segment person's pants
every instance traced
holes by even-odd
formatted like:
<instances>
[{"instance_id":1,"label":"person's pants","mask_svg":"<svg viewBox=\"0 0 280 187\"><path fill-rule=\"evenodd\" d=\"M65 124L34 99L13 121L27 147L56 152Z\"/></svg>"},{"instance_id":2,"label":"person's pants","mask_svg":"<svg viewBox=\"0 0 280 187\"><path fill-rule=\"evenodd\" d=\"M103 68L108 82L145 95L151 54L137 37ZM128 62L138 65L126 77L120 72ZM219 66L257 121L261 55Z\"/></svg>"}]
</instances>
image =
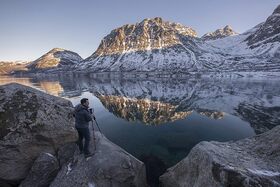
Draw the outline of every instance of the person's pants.
<instances>
[{"instance_id":1,"label":"person's pants","mask_svg":"<svg viewBox=\"0 0 280 187\"><path fill-rule=\"evenodd\" d=\"M84 152L82 153L87 154L91 153L89 151L89 149L90 135L89 128L75 128L77 129L79 138L77 143L78 143L79 148L80 152ZM83 139L85 139L85 143L83 145Z\"/></svg>"}]
</instances>

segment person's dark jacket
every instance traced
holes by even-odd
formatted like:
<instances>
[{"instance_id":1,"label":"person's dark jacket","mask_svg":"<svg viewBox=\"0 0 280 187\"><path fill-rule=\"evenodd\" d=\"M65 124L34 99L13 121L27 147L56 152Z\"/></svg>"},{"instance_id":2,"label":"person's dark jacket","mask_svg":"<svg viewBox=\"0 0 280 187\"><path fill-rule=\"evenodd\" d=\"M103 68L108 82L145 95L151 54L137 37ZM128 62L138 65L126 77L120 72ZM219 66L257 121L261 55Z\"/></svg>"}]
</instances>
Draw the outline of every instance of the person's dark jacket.
<instances>
[{"instance_id":1,"label":"person's dark jacket","mask_svg":"<svg viewBox=\"0 0 280 187\"><path fill-rule=\"evenodd\" d=\"M88 128L89 122L92 121L92 117L88 109L84 106L80 104L78 104L75 108L74 112L75 122L75 127L78 128Z\"/></svg>"}]
</instances>

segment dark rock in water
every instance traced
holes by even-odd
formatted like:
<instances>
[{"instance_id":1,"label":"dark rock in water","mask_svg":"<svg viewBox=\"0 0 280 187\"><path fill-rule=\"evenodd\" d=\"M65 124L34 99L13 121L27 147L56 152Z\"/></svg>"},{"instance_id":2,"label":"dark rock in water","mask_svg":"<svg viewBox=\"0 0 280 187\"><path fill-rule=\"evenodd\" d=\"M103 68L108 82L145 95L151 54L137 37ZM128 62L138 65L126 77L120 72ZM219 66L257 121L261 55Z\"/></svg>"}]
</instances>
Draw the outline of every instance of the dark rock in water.
<instances>
[{"instance_id":1,"label":"dark rock in water","mask_svg":"<svg viewBox=\"0 0 280 187\"><path fill-rule=\"evenodd\" d=\"M73 158L69 163L64 165L59 172L57 176L50 186L53 187L77 187L75 186L84 187L93 186L104 187L111 186L118 187L143 186L143 187L147 186L146 179L145 165L140 161L135 158L116 145L111 142L97 131L95 134L96 149L93 156L89 158L85 159L83 154L79 154L79 150L77 148ZM93 141L91 141L90 146L93 147Z\"/></svg>"},{"instance_id":2,"label":"dark rock in water","mask_svg":"<svg viewBox=\"0 0 280 187\"><path fill-rule=\"evenodd\" d=\"M39 155L42 152L55 153L59 147L69 142L73 142L78 138L74 128L74 120L71 114L73 109L71 102L64 99L52 96L29 87L14 83L9 85L0 86L0 169L0 183L7 184L19 184L27 175L34 161Z\"/></svg>"},{"instance_id":3,"label":"dark rock in water","mask_svg":"<svg viewBox=\"0 0 280 187\"><path fill-rule=\"evenodd\" d=\"M20 187L48 187L52 181L56 176L59 170L59 166L58 161L54 156L48 153L41 153L40 155L35 161L28 175L24 181L20 184Z\"/></svg>"},{"instance_id":4,"label":"dark rock in water","mask_svg":"<svg viewBox=\"0 0 280 187\"><path fill-rule=\"evenodd\" d=\"M202 142L195 146L187 157L173 167L169 168L165 174L160 177L160 182L162 186L182 186L186 187L191 186L209 186L213 187L217 186L246 187L261 186L280 187L280 126L278 126L263 134L234 142L228 142L224 143L216 142Z\"/></svg>"}]
</instances>

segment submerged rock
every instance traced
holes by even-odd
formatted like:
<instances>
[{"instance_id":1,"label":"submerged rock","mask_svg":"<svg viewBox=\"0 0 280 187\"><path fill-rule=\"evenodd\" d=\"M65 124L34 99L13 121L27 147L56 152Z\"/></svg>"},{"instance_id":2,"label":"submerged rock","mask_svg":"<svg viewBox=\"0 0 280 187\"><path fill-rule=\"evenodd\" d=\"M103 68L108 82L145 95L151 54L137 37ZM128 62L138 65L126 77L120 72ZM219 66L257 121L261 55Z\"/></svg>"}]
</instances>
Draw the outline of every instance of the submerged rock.
<instances>
[{"instance_id":1,"label":"submerged rock","mask_svg":"<svg viewBox=\"0 0 280 187\"><path fill-rule=\"evenodd\" d=\"M21 183L20 187L31 187L29 186L36 187L48 187L49 185L56 176L58 171L59 171L59 166L58 161L56 157L48 153L41 153L37 159L35 161L26 179Z\"/></svg>"},{"instance_id":2,"label":"submerged rock","mask_svg":"<svg viewBox=\"0 0 280 187\"><path fill-rule=\"evenodd\" d=\"M61 98L55 97L29 87L13 83L4 86L0 86L0 169L0 184L6 185L11 184L19 184L27 175L35 159L43 152L54 154L60 146L76 140L77 136L74 128L74 119L71 114L73 109L71 102Z\"/></svg>"},{"instance_id":3,"label":"submerged rock","mask_svg":"<svg viewBox=\"0 0 280 187\"><path fill-rule=\"evenodd\" d=\"M143 163L132 156L118 146L114 144L98 132L95 133L96 140L95 138L96 148L95 153L92 157L85 159L83 155L79 154L79 150L77 149L71 161L65 164L59 172L57 176L50 186L53 187L74 187L78 186L83 187L94 186L103 187L112 186L117 187L140 186L142 187L147 186L146 177L145 166ZM90 146L94 151L94 145L92 140Z\"/></svg>"},{"instance_id":4,"label":"submerged rock","mask_svg":"<svg viewBox=\"0 0 280 187\"><path fill-rule=\"evenodd\" d=\"M169 168L165 174L160 177L161 185L165 187L172 186L182 186L186 187L201 186L213 186L211 187L220 186L243 187L260 186L280 186L280 126L278 126L263 134L234 142L227 142L223 143L217 142L201 142L193 148L188 156L173 167Z\"/></svg>"}]
</instances>

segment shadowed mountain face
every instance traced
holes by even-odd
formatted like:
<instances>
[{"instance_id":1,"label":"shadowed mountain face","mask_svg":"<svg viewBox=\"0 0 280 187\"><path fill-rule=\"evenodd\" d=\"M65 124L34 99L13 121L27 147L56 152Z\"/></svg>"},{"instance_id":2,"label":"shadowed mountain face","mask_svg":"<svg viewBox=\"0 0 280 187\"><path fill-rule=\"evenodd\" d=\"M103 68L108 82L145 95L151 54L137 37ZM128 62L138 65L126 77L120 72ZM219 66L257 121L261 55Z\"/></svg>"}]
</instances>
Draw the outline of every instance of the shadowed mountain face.
<instances>
[{"instance_id":1,"label":"shadowed mountain face","mask_svg":"<svg viewBox=\"0 0 280 187\"><path fill-rule=\"evenodd\" d=\"M272 15L269 16L265 22L261 24L259 28L257 29L255 33L251 34L246 40L250 46L251 48L255 48L263 44L275 42L279 42L280 40L280 4L274 11Z\"/></svg>"}]
</instances>

